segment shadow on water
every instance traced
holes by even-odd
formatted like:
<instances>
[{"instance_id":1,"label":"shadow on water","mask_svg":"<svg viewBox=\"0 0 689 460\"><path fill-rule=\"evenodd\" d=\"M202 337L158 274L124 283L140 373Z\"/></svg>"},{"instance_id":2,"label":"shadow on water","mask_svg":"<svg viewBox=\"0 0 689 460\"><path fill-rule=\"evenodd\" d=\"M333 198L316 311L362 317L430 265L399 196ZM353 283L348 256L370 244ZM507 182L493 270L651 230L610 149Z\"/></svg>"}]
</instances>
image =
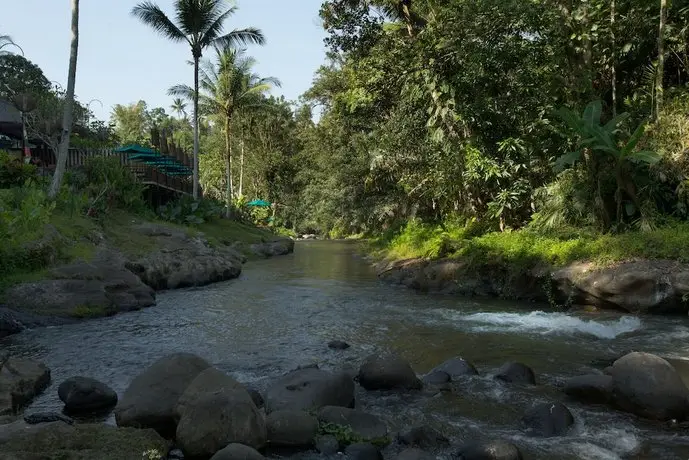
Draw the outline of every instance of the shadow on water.
<instances>
[{"instance_id":1,"label":"shadow on water","mask_svg":"<svg viewBox=\"0 0 689 460\"><path fill-rule=\"evenodd\" d=\"M395 349L411 362L417 372L424 373L446 359L460 355L476 363L482 376L457 383L454 392L397 396L358 391L358 403L367 410L383 416L393 431L424 420L450 435L455 443L470 439L502 437L518 443L529 459L689 459L689 436L684 432L644 423L610 409L567 402L559 388L567 377L596 370L596 363L634 349L679 357L689 355L689 321L675 318L640 318L615 314L569 314L534 305L420 294L397 287L381 285L367 262L357 255L354 242L299 242L293 255L249 263L239 279L203 288L160 293L157 306L138 312L71 325L28 331L0 342L1 346L15 354L42 360L52 369L53 384L27 411L60 410L56 385L73 374L91 376L108 383L121 395L136 374L160 357L170 352L185 351L199 354L239 380L264 388L272 378L300 365L316 362L325 368L356 367L367 354L378 349ZM518 424L522 413L534 403L555 400L564 400L578 419L573 433L565 438L544 440L526 437ZM537 371L537 387L508 386L495 382L490 376L504 361L522 361ZM353 345L349 350L336 352L326 348L328 340L342 339Z\"/></svg>"}]
</instances>

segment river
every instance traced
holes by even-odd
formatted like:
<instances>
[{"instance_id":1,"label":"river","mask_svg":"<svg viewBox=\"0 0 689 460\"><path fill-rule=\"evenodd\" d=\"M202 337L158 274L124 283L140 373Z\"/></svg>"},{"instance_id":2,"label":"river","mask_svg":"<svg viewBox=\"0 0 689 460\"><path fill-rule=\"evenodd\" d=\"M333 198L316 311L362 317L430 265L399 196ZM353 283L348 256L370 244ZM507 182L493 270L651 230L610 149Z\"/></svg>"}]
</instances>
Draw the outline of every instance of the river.
<instances>
[{"instance_id":1,"label":"river","mask_svg":"<svg viewBox=\"0 0 689 460\"><path fill-rule=\"evenodd\" d=\"M142 311L65 326L32 330L0 341L0 346L18 355L41 360L52 369L53 384L26 412L61 410L56 385L72 375L92 376L109 384L121 395L138 372L166 353L181 351L197 353L241 381L263 389L273 378L298 366L316 362L323 368L356 367L369 353L381 349L394 349L411 362L419 375L457 354L475 363L481 374L452 393L403 395L367 394L358 388L358 405L386 419L392 431L424 421L444 431L455 442L495 437L513 440L524 452L526 459L689 459L689 431L645 422L607 408L583 405L567 400L558 388L568 377L592 371L598 361L633 350L680 357L689 355L689 321L683 318L639 317L611 314L567 314L536 305L520 305L513 302L469 300L455 297L424 294L381 284L367 262L358 256L352 242L298 242L293 255L248 263L239 279L203 288L159 293L157 306ZM567 438L544 439L526 437L518 424L523 411L534 403L556 399L564 401L576 416L576 426ZM490 376L503 362L517 360L534 368L539 385L528 389L495 382ZM328 350L326 343L335 339L347 341L352 347L345 351Z\"/></svg>"}]
</instances>

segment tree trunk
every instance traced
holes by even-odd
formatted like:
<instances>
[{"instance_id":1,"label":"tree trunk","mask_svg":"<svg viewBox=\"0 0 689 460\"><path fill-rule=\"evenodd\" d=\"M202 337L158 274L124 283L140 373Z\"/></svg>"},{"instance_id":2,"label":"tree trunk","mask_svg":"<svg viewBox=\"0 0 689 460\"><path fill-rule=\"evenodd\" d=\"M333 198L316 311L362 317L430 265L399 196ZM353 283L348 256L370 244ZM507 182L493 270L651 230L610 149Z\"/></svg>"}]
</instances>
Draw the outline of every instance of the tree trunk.
<instances>
[{"instance_id":1,"label":"tree trunk","mask_svg":"<svg viewBox=\"0 0 689 460\"><path fill-rule=\"evenodd\" d=\"M232 155L230 137L230 124L231 120L230 117L225 117L225 146L226 152L225 156L226 190L226 217L231 219L232 195L232 178L231 169L232 163L231 159Z\"/></svg>"},{"instance_id":2,"label":"tree trunk","mask_svg":"<svg viewBox=\"0 0 689 460\"><path fill-rule=\"evenodd\" d=\"M68 75L67 92L65 98L62 125L62 132L60 141L57 152L56 165L55 171L49 191L49 198L55 198L60 190L62 179L65 172L70 143L70 139L73 117L73 111L75 87L76 72L78 52L79 32L79 0L72 0L72 18L71 25L72 35Z\"/></svg>"},{"instance_id":3,"label":"tree trunk","mask_svg":"<svg viewBox=\"0 0 689 460\"><path fill-rule=\"evenodd\" d=\"M194 131L193 154L193 195L194 199L199 199L199 118L198 109L199 97L198 90L199 84L199 57L195 55L194 58L194 84L193 107L193 125Z\"/></svg>"},{"instance_id":4,"label":"tree trunk","mask_svg":"<svg viewBox=\"0 0 689 460\"><path fill-rule=\"evenodd\" d=\"M243 127L242 129L242 133L240 141L241 142L240 165L239 185L239 189L238 193L239 197L243 197L243 179L244 157L244 146Z\"/></svg>"},{"instance_id":5,"label":"tree trunk","mask_svg":"<svg viewBox=\"0 0 689 460\"><path fill-rule=\"evenodd\" d=\"M411 0L401 0L401 6L409 37L414 37L414 31L411 10Z\"/></svg>"},{"instance_id":6,"label":"tree trunk","mask_svg":"<svg viewBox=\"0 0 689 460\"><path fill-rule=\"evenodd\" d=\"M665 55L665 43L664 34L667 17L667 0L660 0L660 14L658 40L658 64L656 76L656 117L659 117L663 104L663 84Z\"/></svg>"},{"instance_id":7,"label":"tree trunk","mask_svg":"<svg viewBox=\"0 0 689 460\"><path fill-rule=\"evenodd\" d=\"M616 117L617 113L617 92L616 69L616 36L615 32L616 18L616 0L611 0L611 15L610 19L611 37L611 69L612 103L612 109L613 117Z\"/></svg>"}]
</instances>

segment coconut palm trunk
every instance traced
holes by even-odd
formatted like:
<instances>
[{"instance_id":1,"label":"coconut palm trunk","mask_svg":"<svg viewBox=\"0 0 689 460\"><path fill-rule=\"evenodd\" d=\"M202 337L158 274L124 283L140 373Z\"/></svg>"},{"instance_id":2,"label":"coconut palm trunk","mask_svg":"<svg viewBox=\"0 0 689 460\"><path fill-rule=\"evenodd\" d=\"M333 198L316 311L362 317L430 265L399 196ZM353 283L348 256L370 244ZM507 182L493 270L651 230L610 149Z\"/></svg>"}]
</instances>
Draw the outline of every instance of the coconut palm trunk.
<instances>
[{"instance_id":1,"label":"coconut palm trunk","mask_svg":"<svg viewBox=\"0 0 689 460\"><path fill-rule=\"evenodd\" d=\"M663 105L663 93L664 89L663 84L665 61L665 30L667 19L667 0L660 0L660 12L658 38L658 63L656 77L656 117L660 117Z\"/></svg>"},{"instance_id":2,"label":"coconut palm trunk","mask_svg":"<svg viewBox=\"0 0 689 460\"><path fill-rule=\"evenodd\" d=\"M245 150L244 143L244 131L242 127L240 142L241 149L240 154L240 164L239 185L238 196L241 197L243 196L243 184L244 162L244 154Z\"/></svg>"},{"instance_id":3,"label":"coconut palm trunk","mask_svg":"<svg viewBox=\"0 0 689 460\"><path fill-rule=\"evenodd\" d=\"M232 195L233 186L232 181L232 162L231 139L230 127L231 123L230 117L225 117L225 163L226 185L226 217L231 219Z\"/></svg>"},{"instance_id":4,"label":"coconut palm trunk","mask_svg":"<svg viewBox=\"0 0 689 460\"><path fill-rule=\"evenodd\" d=\"M49 198L55 198L59 192L65 171L69 149L71 131L73 119L73 113L75 86L76 72L78 53L79 31L79 0L72 0L72 14L71 27L72 33L67 90L64 103L61 138L58 146L56 166L51 185L49 189Z\"/></svg>"},{"instance_id":5,"label":"coconut palm trunk","mask_svg":"<svg viewBox=\"0 0 689 460\"><path fill-rule=\"evenodd\" d=\"M199 145L200 141L199 136L199 62L200 56L194 56L194 82L193 105L193 129L194 133L193 146L193 189L192 191L194 199L199 199Z\"/></svg>"}]
</instances>

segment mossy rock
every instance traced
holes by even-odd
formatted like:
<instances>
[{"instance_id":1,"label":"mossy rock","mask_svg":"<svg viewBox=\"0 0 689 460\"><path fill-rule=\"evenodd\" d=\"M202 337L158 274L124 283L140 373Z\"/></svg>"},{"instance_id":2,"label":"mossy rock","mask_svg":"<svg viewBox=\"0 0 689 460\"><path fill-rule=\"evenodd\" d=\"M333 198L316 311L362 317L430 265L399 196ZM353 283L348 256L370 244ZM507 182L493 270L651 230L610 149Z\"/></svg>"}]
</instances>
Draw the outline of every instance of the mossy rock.
<instances>
[{"instance_id":1,"label":"mossy rock","mask_svg":"<svg viewBox=\"0 0 689 460\"><path fill-rule=\"evenodd\" d=\"M158 460L166 457L171 444L151 429L118 428L113 426L98 424L69 425L57 422L49 425L42 429L19 434L0 445L0 449L7 458L15 460L26 460L38 458L60 460L111 460L134 459Z\"/></svg>"}]
</instances>

